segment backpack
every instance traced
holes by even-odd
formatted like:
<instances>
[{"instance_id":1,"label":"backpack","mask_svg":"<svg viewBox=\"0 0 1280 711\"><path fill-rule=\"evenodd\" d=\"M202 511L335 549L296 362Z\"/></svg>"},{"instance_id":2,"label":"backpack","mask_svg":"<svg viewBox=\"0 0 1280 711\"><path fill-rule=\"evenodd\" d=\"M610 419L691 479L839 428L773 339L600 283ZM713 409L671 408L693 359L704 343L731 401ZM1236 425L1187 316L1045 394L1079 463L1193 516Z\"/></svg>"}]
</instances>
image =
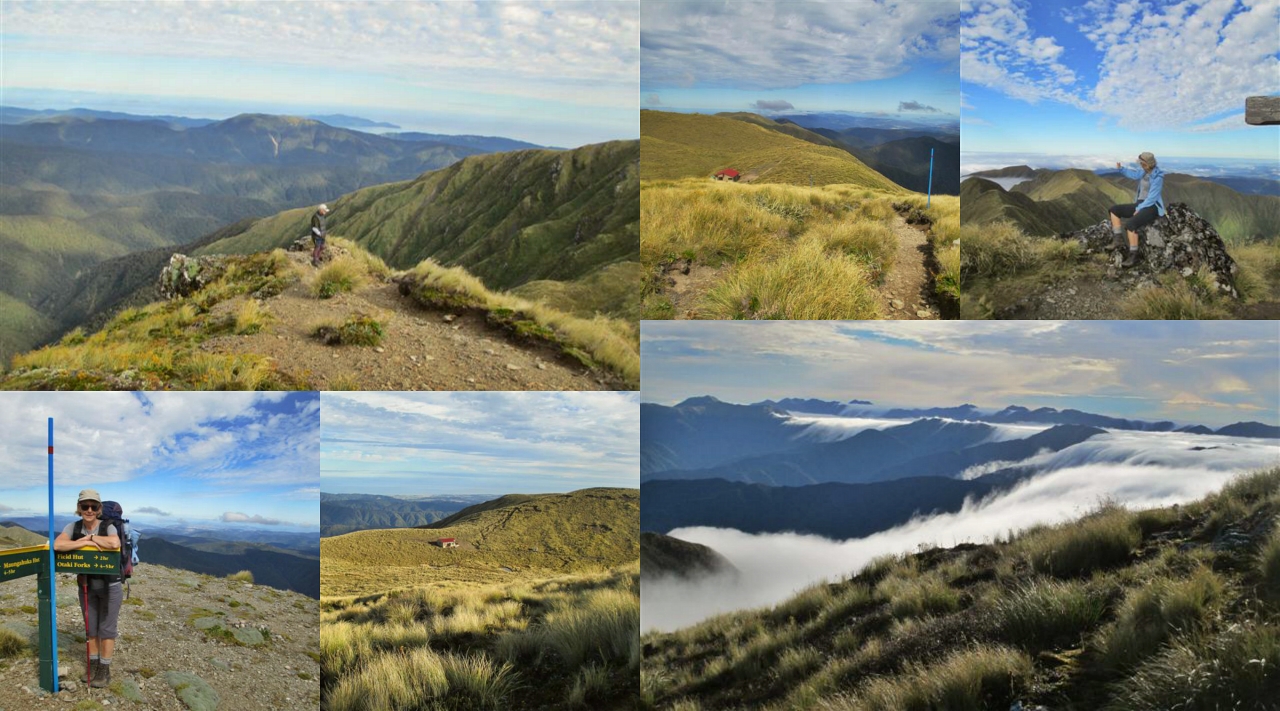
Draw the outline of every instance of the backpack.
<instances>
[{"instance_id":1,"label":"backpack","mask_svg":"<svg viewBox=\"0 0 1280 711\"><path fill-rule=\"evenodd\" d=\"M129 528L129 521L123 518L122 506L117 502L111 501L103 501L100 518L100 526L115 526L121 544L120 571L119 582L126 582L132 575L134 565L138 562L136 553L137 539L137 533ZM83 537L83 521L75 521L72 538L76 540ZM97 576L101 577L115 577L113 576Z\"/></svg>"}]
</instances>

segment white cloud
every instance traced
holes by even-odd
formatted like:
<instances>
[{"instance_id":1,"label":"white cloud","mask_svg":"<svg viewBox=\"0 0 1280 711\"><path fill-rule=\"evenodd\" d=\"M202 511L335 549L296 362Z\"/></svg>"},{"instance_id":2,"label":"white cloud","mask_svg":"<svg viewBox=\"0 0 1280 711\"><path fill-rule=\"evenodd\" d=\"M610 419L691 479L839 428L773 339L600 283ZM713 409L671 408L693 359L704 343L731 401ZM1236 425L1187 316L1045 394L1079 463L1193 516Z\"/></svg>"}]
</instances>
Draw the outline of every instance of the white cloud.
<instances>
[{"instance_id":1,"label":"white cloud","mask_svg":"<svg viewBox=\"0 0 1280 711\"><path fill-rule=\"evenodd\" d=\"M1196 4L1184 2L1169 6L1151 6L1134 1L1118 2L1095 1L1066 11L1064 16L1102 53L1096 86L1079 86L1076 74L1063 63L1063 48L1054 37L1038 36L1027 21L1029 4L1018 0L963 0L962 78L1029 102L1051 100L1114 117L1122 127L1144 129L1179 127L1195 131L1213 131L1244 127L1236 115L1205 124L1195 124L1227 111L1242 111L1245 96L1274 93L1280 69L1280 32L1280 3L1276 0L1209 0Z\"/></svg>"},{"instance_id":2,"label":"white cloud","mask_svg":"<svg viewBox=\"0 0 1280 711\"><path fill-rule=\"evenodd\" d=\"M817 83L845 83L888 78L904 73L916 59L957 60L960 49L954 26L956 6L945 2L765 2L706 3L686 1L642 3L642 82L655 86L689 86L696 83L754 89L777 89Z\"/></svg>"},{"instance_id":3,"label":"white cloud","mask_svg":"<svg viewBox=\"0 0 1280 711\"><path fill-rule=\"evenodd\" d=\"M743 574L740 580L713 579L694 584L669 581L642 584L642 628L668 630L692 624L722 612L774 604L815 582L852 575L877 556L913 552L920 547L951 546L965 542L982 542L1041 524L1053 524L1076 518L1108 499L1139 509L1189 502L1217 490L1240 472L1280 464L1280 448L1272 441L1150 433L1112 433L1057 453L1038 455L1021 463L1041 467L1044 473L1009 492L980 502L968 502L960 512L923 518L871 536L841 541L806 534L786 533L753 535L730 529L699 527L672 530L672 536L708 546L725 556ZM1220 448L1193 452L1186 447L1192 442Z\"/></svg>"},{"instance_id":4,"label":"white cloud","mask_svg":"<svg viewBox=\"0 0 1280 711\"><path fill-rule=\"evenodd\" d=\"M284 522L278 519L266 518L256 514L251 516L238 512L225 512L220 519L224 523L249 523L253 524L274 526L283 524Z\"/></svg>"},{"instance_id":5,"label":"white cloud","mask_svg":"<svg viewBox=\"0 0 1280 711\"><path fill-rule=\"evenodd\" d=\"M55 418L55 466L58 472L72 472L87 485L129 480L161 469L194 478L221 479L249 486L287 481L315 482L315 452L318 448L318 430L299 415L278 415L262 418L254 405L279 401L281 393L177 393L155 392L136 395L129 393L12 393L5 395L5 407L0 408L0 461L9 462L13 472L3 484L16 488L39 485L44 479L48 417ZM253 415L255 422L232 426L231 421Z\"/></svg>"},{"instance_id":6,"label":"white cloud","mask_svg":"<svg viewBox=\"0 0 1280 711\"><path fill-rule=\"evenodd\" d=\"M292 67L385 75L406 83L460 91L487 91L538 98L556 98L600 105L615 105L628 85L632 106L638 63L638 11L635 3L596 1L563 3L540 0L521 2L307 2L303 1L239 2L219 0L197 3L154 2L102 3L40 2L5 4L6 44L26 50L87 52L163 59L195 57L260 67Z\"/></svg>"}]
</instances>

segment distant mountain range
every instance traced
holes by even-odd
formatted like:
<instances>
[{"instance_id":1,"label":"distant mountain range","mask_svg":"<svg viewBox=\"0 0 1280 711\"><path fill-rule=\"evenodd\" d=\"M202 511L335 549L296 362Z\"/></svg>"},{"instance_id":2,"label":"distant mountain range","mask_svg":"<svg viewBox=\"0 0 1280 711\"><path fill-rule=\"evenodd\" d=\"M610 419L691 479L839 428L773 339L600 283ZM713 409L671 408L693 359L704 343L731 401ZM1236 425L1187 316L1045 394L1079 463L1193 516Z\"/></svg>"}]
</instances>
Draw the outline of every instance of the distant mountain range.
<instances>
[{"instance_id":1,"label":"distant mountain range","mask_svg":"<svg viewBox=\"0 0 1280 711\"><path fill-rule=\"evenodd\" d=\"M683 481L661 480L641 483L641 530L665 533L684 526L704 526L730 528L749 533L794 531L841 539L861 537L906 523L916 516L959 511L967 500L977 500L1013 485L1020 479L1018 471L963 481L945 477L916 477L861 484L827 483L804 486L772 486L756 483L732 482L721 479L702 479Z\"/></svg>"},{"instance_id":2,"label":"distant mountain range","mask_svg":"<svg viewBox=\"0 0 1280 711\"><path fill-rule=\"evenodd\" d=\"M320 502L320 536L325 537L369 529L414 527L434 523L469 506L489 500L490 496L470 495L419 497L414 498L364 494L334 494L322 492Z\"/></svg>"},{"instance_id":3,"label":"distant mountain range","mask_svg":"<svg viewBox=\"0 0 1280 711\"><path fill-rule=\"evenodd\" d=\"M174 252L248 252L286 245L305 233L312 206L325 201L333 208L330 232L357 241L401 269L427 258L468 268L493 289L520 289L520 295L588 318L598 313L638 319L638 299L633 284L638 240L638 143L618 142L562 152L540 149L481 157L482 152L503 145L526 144L495 137L463 136L466 146L372 135L293 117L245 115L180 131L158 121L85 119L63 116L4 127L0 168L0 268L10 277L0 285L0 361L82 325L92 329L121 307L153 301L155 278ZM465 158L475 159L445 174L431 171ZM297 204L304 208L270 217Z\"/></svg>"},{"instance_id":4,"label":"distant mountain range","mask_svg":"<svg viewBox=\"0 0 1280 711\"><path fill-rule=\"evenodd\" d=\"M1013 222L1029 235L1048 236L1080 229L1105 220L1111 205L1133 202L1136 183L1118 173L1099 174L1084 170L1032 170L1024 165L969 176L961 185L961 218L963 224L980 224L1003 220ZM1166 203L1183 202L1213 225L1227 242L1269 240L1280 237L1280 196L1244 194L1218 183L1188 175L1169 172L1165 177L1164 198ZM995 177L1031 177L1009 191L980 175Z\"/></svg>"},{"instance_id":5,"label":"distant mountain range","mask_svg":"<svg viewBox=\"0 0 1280 711\"><path fill-rule=\"evenodd\" d=\"M168 116L140 116L83 109L49 113L3 106L0 128L0 271L7 276L0 284L0 361L70 329L102 306L114 307L139 284L113 263L106 274L91 272L102 262L152 251L155 258L140 256L153 280L155 260L167 261L167 247L192 243L244 218L267 216L285 209L331 201L358 189L411 178L511 142L498 137L462 136L454 144L443 134L430 134L431 140L385 137L297 117L245 114L219 121Z\"/></svg>"},{"instance_id":6,"label":"distant mountain range","mask_svg":"<svg viewBox=\"0 0 1280 711\"><path fill-rule=\"evenodd\" d=\"M320 579L318 539L311 533L313 542L305 551L284 549L267 544L213 539L168 533L163 537L149 534L140 527L139 558L146 562L222 578L245 569L253 574L255 583L283 590L291 590L319 599ZM42 544L48 540L45 534L36 533L15 522L0 522L0 548Z\"/></svg>"},{"instance_id":7,"label":"distant mountain range","mask_svg":"<svg viewBox=\"0 0 1280 711\"><path fill-rule=\"evenodd\" d=\"M939 194L959 194L959 170L960 148L959 134L928 127L916 128L869 128L863 127L835 130L819 126L810 121L807 128L785 118L775 121L753 113L740 112L716 114L721 117L744 121L818 145L843 149L871 168L904 188L925 193L930 187L930 160L932 151L932 192Z\"/></svg>"}]
</instances>

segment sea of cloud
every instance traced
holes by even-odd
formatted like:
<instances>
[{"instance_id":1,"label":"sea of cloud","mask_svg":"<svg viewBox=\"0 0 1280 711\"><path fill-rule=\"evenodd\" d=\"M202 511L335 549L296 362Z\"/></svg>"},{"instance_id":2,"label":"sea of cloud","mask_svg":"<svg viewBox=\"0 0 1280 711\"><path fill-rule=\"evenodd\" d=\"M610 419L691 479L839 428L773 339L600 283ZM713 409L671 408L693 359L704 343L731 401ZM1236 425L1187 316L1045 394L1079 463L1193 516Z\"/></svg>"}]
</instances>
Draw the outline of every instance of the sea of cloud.
<instances>
[{"instance_id":1,"label":"sea of cloud","mask_svg":"<svg viewBox=\"0 0 1280 711\"><path fill-rule=\"evenodd\" d=\"M1280 446L1273 440L1157 433L1113 432L1059 452L1038 454L1017 464L1034 464L1044 471L1011 491L980 501L969 501L960 512L919 518L904 525L862 538L839 540L797 533L750 534L735 530L704 527L677 528L669 535L711 547L729 560L742 573L738 578L720 577L691 582L667 579L641 585L643 630L674 630L722 613L774 604L816 582L850 576L878 556L966 542L984 542L1033 526L1072 520L1097 507L1101 501L1116 501L1136 510L1189 502L1217 490L1240 473L1280 464Z\"/></svg>"}]
</instances>

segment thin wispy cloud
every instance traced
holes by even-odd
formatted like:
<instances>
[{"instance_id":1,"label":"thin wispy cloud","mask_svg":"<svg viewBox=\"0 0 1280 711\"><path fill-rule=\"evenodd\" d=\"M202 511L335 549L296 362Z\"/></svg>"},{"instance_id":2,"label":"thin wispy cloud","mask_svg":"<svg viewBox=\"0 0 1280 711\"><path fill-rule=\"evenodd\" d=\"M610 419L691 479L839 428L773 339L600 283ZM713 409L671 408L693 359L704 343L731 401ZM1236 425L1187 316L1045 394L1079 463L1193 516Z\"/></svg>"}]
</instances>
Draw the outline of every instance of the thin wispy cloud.
<instances>
[{"instance_id":1,"label":"thin wispy cloud","mask_svg":"<svg viewBox=\"0 0 1280 711\"><path fill-rule=\"evenodd\" d=\"M1280 336L1268 322L1040 322L1013 323L945 322L710 322L693 324L654 322L642 323L642 388L644 400L672 404L692 395L709 394L737 403L784 397L812 397L831 400L866 399L881 405L924 407L972 403L982 406L1072 407L1125 417L1222 425L1246 419L1280 421ZM1230 340L1231 348L1214 344Z\"/></svg>"},{"instance_id":2,"label":"thin wispy cloud","mask_svg":"<svg viewBox=\"0 0 1280 711\"><path fill-rule=\"evenodd\" d=\"M246 513L300 526L318 525L318 513L312 505L288 503L286 492L319 485L319 398L313 393L14 393L8 394L0 411L0 457L10 468L0 486L0 495L22 511L44 510L43 492L47 479L47 417L54 418L55 485L71 490L93 485L106 497L121 501L129 514L214 520L219 514L210 512L208 502L217 499Z\"/></svg>"},{"instance_id":3,"label":"thin wispy cloud","mask_svg":"<svg viewBox=\"0 0 1280 711\"><path fill-rule=\"evenodd\" d=\"M638 433L638 400L634 393L493 393L323 393L323 425L322 486L330 491L357 491L365 493L521 493L565 491L596 486L637 486L639 476Z\"/></svg>"},{"instance_id":4,"label":"thin wispy cloud","mask_svg":"<svg viewBox=\"0 0 1280 711\"><path fill-rule=\"evenodd\" d=\"M5 2L5 87L232 100L255 106L270 102L303 106L353 106L491 117L501 114L588 124L584 131L618 135L618 113L636 109L635 78L639 68L637 3L594 1L565 3L536 0L517 2L312 2L281 0L270 2L40 2Z\"/></svg>"},{"instance_id":5,"label":"thin wispy cloud","mask_svg":"<svg viewBox=\"0 0 1280 711\"><path fill-rule=\"evenodd\" d=\"M958 52L954 5L930 2L775 2L708 3L688 1L642 3L642 62L645 81L657 85L688 86L697 83L755 89L777 89L809 84L837 84L890 78L906 72L917 58L952 60Z\"/></svg>"}]
</instances>

